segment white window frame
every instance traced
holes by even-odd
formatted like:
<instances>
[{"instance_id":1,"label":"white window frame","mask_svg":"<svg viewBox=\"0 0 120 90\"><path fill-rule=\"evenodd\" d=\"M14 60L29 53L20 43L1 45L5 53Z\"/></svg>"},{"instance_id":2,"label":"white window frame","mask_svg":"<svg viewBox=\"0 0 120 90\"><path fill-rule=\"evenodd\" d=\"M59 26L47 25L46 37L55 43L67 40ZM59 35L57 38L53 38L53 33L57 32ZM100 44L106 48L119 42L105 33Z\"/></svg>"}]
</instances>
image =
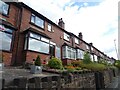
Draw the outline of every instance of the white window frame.
<instances>
[{"instance_id":1,"label":"white window frame","mask_svg":"<svg viewBox=\"0 0 120 90\"><path fill-rule=\"evenodd\" d=\"M75 38L75 43L78 44L79 44L79 39L77 38Z\"/></svg>"},{"instance_id":2,"label":"white window frame","mask_svg":"<svg viewBox=\"0 0 120 90\"><path fill-rule=\"evenodd\" d=\"M66 33L64 33L64 39L68 41L70 41L70 35L69 35Z\"/></svg>"}]
</instances>

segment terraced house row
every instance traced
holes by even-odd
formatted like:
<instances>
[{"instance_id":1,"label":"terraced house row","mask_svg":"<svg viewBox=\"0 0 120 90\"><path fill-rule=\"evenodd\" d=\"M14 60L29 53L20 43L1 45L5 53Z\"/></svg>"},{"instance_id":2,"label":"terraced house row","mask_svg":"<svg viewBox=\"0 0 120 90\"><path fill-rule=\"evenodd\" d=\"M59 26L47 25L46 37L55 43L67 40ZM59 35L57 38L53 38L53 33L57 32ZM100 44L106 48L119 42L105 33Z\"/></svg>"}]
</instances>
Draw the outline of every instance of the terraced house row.
<instances>
[{"instance_id":1,"label":"terraced house row","mask_svg":"<svg viewBox=\"0 0 120 90\"><path fill-rule=\"evenodd\" d=\"M83 58L84 52L87 51L89 52L93 61L98 61L96 60L104 59L108 61L109 63L113 63L115 59L110 57L106 55L95 47L94 47L92 43L87 43L87 42L83 40L83 36L81 32L80 32L78 36L77 36L72 33L65 30L65 24L62 19L63 18L59 19L58 25L53 22L30 7L25 4L21 2L17 3L18 2L4 2L0 1L2 4L0 8L2 8L0 16L0 42L1 45L0 50L2 50L3 59L6 66L7 65L20 65L24 63L25 62L31 62L38 56L36 55L40 55L41 57L42 62L47 62L50 58L52 56L59 58L63 61L63 64L70 64L72 61L77 60L82 60Z\"/></svg>"}]
</instances>

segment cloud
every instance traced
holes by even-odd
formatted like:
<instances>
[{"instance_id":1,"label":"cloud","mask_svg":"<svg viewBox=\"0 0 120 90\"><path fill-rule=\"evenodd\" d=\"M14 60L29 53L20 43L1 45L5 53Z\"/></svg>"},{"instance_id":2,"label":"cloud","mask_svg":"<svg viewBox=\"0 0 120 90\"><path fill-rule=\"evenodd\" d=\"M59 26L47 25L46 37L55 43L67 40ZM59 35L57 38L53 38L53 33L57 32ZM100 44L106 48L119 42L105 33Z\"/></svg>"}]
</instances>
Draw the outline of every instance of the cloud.
<instances>
[{"instance_id":1,"label":"cloud","mask_svg":"<svg viewBox=\"0 0 120 90\"><path fill-rule=\"evenodd\" d=\"M35 0L30 0L32 1L26 0L20 0L26 3L34 9L36 10L54 22L57 23L59 19L60 18L62 17L65 23L65 29L68 31L72 32L77 35L78 35L79 31L83 33L83 39L89 43L89 42L93 42L93 45L100 50L105 52L108 55L110 55L110 57L113 57L117 59L115 50L114 49L115 45L114 44L114 39L116 39L116 43L118 48L118 23L118 1L120 0L99 0L98 2L95 0L56 0L39 0L35 2ZM98 3L93 3L96 2ZM111 51L112 50L114 51Z\"/></svg>"}]
</instances>

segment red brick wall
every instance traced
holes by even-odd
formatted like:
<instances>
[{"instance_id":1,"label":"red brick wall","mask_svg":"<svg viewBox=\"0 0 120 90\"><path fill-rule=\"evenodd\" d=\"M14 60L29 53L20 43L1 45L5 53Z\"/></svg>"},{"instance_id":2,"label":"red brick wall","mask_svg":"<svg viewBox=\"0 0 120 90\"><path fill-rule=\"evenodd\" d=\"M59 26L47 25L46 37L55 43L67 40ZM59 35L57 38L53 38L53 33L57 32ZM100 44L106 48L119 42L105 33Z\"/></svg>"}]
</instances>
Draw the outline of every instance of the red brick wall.
<instances>
[{"instance_id":1,"label":"red brick wall","mask_svg":"<svg viewBox=\"0 0 120 90\"><path fill-rule=\"evenodd\" d=\"M33 62L33 59L37 59L36 58L39 54L41 59L42 64L44 60L49 61L50 56L48 55L42 54L35 52L27 51L26 54L26 62L31 62L29 63Z\"/></svg>"},{"instance_id":2,"label":"red brick wall","mask_svg":"<svg viewBox=\"0 0 120 90\"><path fill-rule=\"evenodd\" d=\"M5 65L5 66L9 66L11 63L12 53L6 52L2 52L3 56L3 61Z\"/></svg>"}]
</instances>

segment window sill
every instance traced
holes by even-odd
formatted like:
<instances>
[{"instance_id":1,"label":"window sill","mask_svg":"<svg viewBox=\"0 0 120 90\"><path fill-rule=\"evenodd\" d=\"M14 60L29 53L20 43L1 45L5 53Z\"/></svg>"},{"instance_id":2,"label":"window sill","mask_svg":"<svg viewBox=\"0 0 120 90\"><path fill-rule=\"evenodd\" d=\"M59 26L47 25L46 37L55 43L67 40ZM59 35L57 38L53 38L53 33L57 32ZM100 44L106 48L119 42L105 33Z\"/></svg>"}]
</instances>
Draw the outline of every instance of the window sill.
<instances>
[{"instance_id":1,"label":"window sill","mask_svg":"<svg viewBox=\"0 0 120 90\"><path fill-rule=\"evenodd\" d=\"M42 28L39 26L31 22L29 22L30 24L40 29L44 30L44 28Z\"/></svg>"},{"instance_id":2,"label":"window sill","mask_svg":"<svg viewBox=\"0 0 120 90\"><path fill-rule=\"evenodd\" d=\"M0 50L1 51L3 52L12 53L11 51L7 50Z\"/></svg>"},{"instance_id":3,"label":"window sill","mask_svg":"<svg viewBox=\"0 0 120 90\"><path fill-rule=\"evenodd\" d=\"M9 18L9 15L7 14L1 14L4 16L8 18Z\"/></svg>"},{"instance_id":4,"label":"window sill","mask_svg":"<svg viewBox=\"0 0 120 90\"><path fill-rule=\"evenodd\" d=\"M37 53L48 55L51 55L49 53L45 53L36 51L30 50L23 50L26 51Z\"/></svg>"},{"instance_id":5,"label":"window sill","mask_svg":"<svg viewBox=\"0 0 120 90\"><path fill-rule=\"evenodd\" d=\"M71 42L65 39L62 39L65 41L70 43Z\"/></svg>"}]
</instances>

